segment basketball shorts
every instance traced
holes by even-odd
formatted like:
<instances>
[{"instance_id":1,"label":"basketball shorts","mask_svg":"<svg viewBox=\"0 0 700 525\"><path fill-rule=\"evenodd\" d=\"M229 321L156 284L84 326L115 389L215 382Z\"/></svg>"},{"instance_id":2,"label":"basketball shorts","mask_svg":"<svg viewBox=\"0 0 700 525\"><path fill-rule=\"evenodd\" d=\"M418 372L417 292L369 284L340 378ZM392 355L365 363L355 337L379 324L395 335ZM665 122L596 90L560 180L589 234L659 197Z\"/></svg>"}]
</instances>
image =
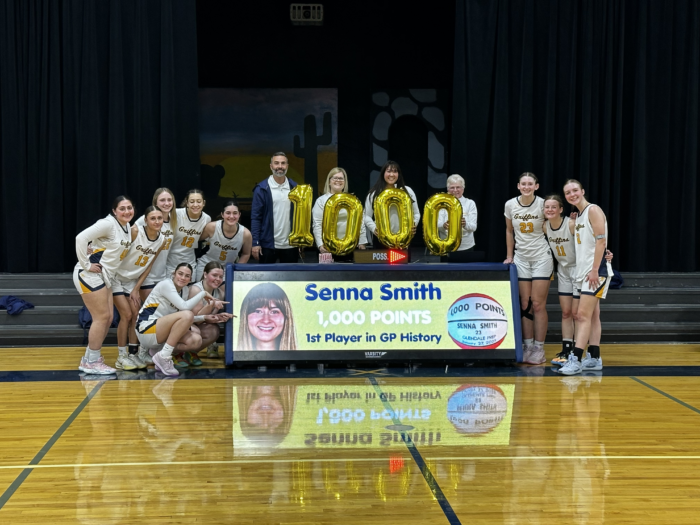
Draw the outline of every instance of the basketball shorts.
<instances>
[{"instance_id":1,"label":"basketball shorts","mask_svg":"<svg viewBox=\"0 0 700 525\"><path fill-rule=\"evenodd\" d=\"M563 267L559 264L557 271L558 291L558 295L563 296L572 296L575 298L579 298L579 291L575 285L575 276L574 278L575 267Z\"/></svg>"},{"instance_id":2,"label":"basketball shorts","mask_svg":"<svg viewBox=\"0 0 700 525\"><path fill-rule=\"evenodd\" d=\"M592 295L600 299L605 299L613 274L612 268L609 262L607 264L607 276L598 276L598 283L594 286L584 279L576 283L575 285L578 290L580 295Z\"/></svg>"},{"instance_id":3,"label":"basketball shorts","mask_svg":"<svg viewBox=\"0 0 700 525\"><path fill-rule=\"evenodd\" d=\"M112 296L123 295L130 295L134 288L137 282L136 280L127 280L117 277L112 280Z\"/></svg>"},{"instance_id":4,"label":"basketball shorts","mask_svg":"<svg viewBox=\"0 0 700 525\"><path fill-rule=\"evenodd\" d=\"M137 335L140 345L147 349L155 349L160 350L164 343L159 344L157 341L156 328L156 324L157 320L147 320L139 322L136 328Z\"/></svg>"},{"instance_id":5,"label":"basketball shorts","mask_svg":"<svg viewBox=\"0 0 700 525\"><path fill-rule=\"evenodd\" d=\"M89 272L83 269L80 265L76 265L73 274L73 279L74 285L79 293L80 295L95 292L107 286L106 282L101 273Z\"/></svg>"},{"instance_id":6,"label":"basketball shorts","mask_svg":"<svg viewBox=\"0 0 700 525\"><path fill-rule=\"evenodd\" d=\"M154 288L159 281L165 280L166 272L166 266L162 266L157 269L156 268L152 268L148 275L144 280L140 289L143 290L149 290ZM162 253L159 257L164 255ZM160 269L160 272L156 271Z\"/></svg>"},{"instance_id":7,"label":"basketball shorts","mask_svg":"<svg viewBox=\"0 0 700 525\"><path fill-rule=\"evenodd\" d=\"M553 261L551 257L549 258L537 261L523 261L516 256L514 258L514 263L517 269L518 279L520 281L545 280L550 280L553 275Z\"/></svg>"}]
</instances>

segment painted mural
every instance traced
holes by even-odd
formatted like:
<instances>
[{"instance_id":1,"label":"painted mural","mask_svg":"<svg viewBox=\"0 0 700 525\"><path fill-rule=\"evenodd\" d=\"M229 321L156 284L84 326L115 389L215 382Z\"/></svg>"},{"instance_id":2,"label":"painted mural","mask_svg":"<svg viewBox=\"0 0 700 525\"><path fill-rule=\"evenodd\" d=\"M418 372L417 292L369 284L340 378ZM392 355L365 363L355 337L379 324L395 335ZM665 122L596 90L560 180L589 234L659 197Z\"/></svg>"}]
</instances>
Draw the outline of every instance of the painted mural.
<instances>
[{"instance_id":1,"label":"painted mural","mask_svg":"<svg viewBox=\"0 0 700 525\"><path fill-rule=\"evenodd\" d=\"M297 182L313 185L315 197L331 168L337 166L337 118L338 98L336 89L222 89L208 88L199 90L201 179L209 211L216 205L212 200L221 202L230 198L238 199L243 209L249 209L254 185L270 175L270 157L273 152L283 151L287 154L290 166L288 176Z\"/></svg>"}]
</instances>

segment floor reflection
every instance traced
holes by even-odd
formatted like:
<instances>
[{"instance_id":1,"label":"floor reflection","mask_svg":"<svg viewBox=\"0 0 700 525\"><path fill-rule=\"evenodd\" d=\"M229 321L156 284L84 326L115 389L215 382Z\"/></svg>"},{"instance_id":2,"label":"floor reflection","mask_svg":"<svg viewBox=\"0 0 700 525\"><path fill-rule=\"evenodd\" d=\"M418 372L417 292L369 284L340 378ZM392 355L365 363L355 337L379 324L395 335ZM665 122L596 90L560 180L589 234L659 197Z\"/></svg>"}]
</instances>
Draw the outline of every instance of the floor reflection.
<instances>
[{"instance_id":1,"label":"floor reflection","mask_svg":"<svg viewBox=\"0 0 700 525\"><path fill-rule=\"evenodd\" d=\"M195 381L171 379L140 381L83 381L87 392L101 384L99 391L55 448L55 453L73 454L73 472L74 496L75 520L82 523L126 523L173 515L200 519L206 522L253 521L262 510L275 513L276 522L295 520L313 522L341 521L349 509L367 508L410 521L427 512L428 520L445 521L438 490L429 485L427 472L435 479L463 522L476 518L483 523L553 523L599 524L605 522L605 493L611 472L600 437L602 375L555 378L533 376L500 380L407 378L361 378L333 383L307 380ZM426 468L415 458L416 449Z\"/></svg>"},{"instance_id":2,"label":"floor reflection","mask_svg":"<svg viewBox=\"0 0 700 525\"><path fill-rule=\"evenodd\" d=\"M273 455L281 451L319 449L387 449L406 450L405 440L409 438L420 447L488 445L508 445L515 388L514 384L446 384L428 385L386 384L375 387L369 383L352 385L328 385L272 386L263 384L234 387L233 443L235 456Z\"/></svg>"}]
</instances>

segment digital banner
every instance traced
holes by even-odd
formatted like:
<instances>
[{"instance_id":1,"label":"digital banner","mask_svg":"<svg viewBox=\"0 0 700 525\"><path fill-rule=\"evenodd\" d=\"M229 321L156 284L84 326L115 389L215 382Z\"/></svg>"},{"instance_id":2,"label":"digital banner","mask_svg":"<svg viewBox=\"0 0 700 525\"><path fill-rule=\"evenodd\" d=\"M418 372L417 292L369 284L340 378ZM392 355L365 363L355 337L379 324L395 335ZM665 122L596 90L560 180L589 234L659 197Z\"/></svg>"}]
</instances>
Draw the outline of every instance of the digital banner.
<instances>
[{"instance_id":1,"label":"digital banner","mask_svg":"<svg viewBox=\"0 0 700 525\"><path fill-rule=\"evenodd\" d=\"M505 446L509 443L515 384L495 384L463 383L443 385L381 385L380 393L367 385L240 386L233 388L233 432L234 454L240 456L273 454L275 450L344 448L361 449L385 449L406 448L401 433L407 434L417 447L472 446Z\"/></svg>"},{"instance_id":2,"label":"digital banner","mask_svg":"<svg viewBox=\"0 0 700 525\"><path fill-rule=\"evenodd\" d=\"M420 357L452 359L514 359L519 330L519 320L513 314L513 295L517 290L509 271L450 271L423 266L416 270L407 265L405 271L377 271L376 266L365 272L347 264L347 271L329 271L313 264L301 271L236 269L246 265L238 265L227 280L227 299L234 317L227 327L227 364L237 360L266 361L303 359L400 358L416 359Z\"/></svg>"}]
</instances>

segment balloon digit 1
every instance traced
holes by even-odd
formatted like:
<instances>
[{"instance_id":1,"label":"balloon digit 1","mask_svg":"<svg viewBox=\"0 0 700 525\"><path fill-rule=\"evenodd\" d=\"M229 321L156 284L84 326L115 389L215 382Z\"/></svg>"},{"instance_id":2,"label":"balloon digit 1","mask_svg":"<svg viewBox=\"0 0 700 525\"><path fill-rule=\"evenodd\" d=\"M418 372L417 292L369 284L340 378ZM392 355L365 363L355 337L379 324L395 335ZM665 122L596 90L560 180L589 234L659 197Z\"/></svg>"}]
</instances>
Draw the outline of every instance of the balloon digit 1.
<instances>
[{"instance_id":1,"label":"balloon digit 1","mask_svg":"<svg viewBox=\"0 0 700 525\"><path fill-rule=\"evenodd\" d=\"M354 195L345 193L338 193L330 197L327 201L324 207L322 230L323 244L328 251L334 255L339 256L343 256L352 252L358 244L363 218L363 210L361 202ZM337 231L338 220L341 210L346 210L347 214L346 229L345 234L343 238L338 238Z\"/></svg>"},{"instance_id":2,"label":"balloon digit 1","mask_svg":"<svg viewBox=\"0 0 700 525\"><path fill-rule=\"evenodd\" d=\"M389 188L384 190L375 198L373 207L377 229L377 235L382 244L391 248L404 249L408 247L413 237L413 223L412 200L409 194L403 190L396 188ZM389 208L393 205L397 207L399 222L398 232L394 233L391 230Z\"/></svg>"},{"instance_id":3,"label":"balloon digit 1","mask_svg":"<svg viewBox=\"0 0 700 525\"><path fill-rule=\"evenodd\" d=\"M435 255L443 256L458 249L461 243L461 233L462 207L458 199L452 195L447 193L440 193L434 195L427 200L424 207L423 228L425 242L431 253ZM449 226L446 239L441 239L439 235L437 221L441 209L446 210L448 216Z\"/></svg>"},{"instance_id":4,"label":"balloon digit 1","mask_svg":"<svg viewBox=\"0 0 700 525\"><path fill-rule=\"evenodd\" d=\"M288 238L290 245L300 247L309 247L313 245L313 236L311 232L311 215L313 191L310 185L298 185L291 190L288 196L289 200L294 204L294 209L292 227Z\"/></svg>"}]
</instances>

